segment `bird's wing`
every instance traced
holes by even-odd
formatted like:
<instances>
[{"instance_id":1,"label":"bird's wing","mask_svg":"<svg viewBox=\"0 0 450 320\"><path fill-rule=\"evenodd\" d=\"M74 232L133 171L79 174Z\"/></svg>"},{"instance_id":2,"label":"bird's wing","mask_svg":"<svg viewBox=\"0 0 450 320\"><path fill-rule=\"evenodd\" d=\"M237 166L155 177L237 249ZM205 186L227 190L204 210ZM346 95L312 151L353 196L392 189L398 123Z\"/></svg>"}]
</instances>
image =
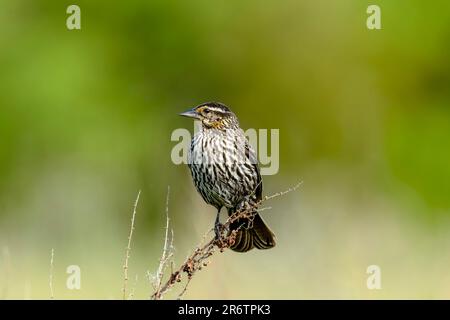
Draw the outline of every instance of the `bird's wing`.
<instances>
[{"instance_id":1,"label":"bird's wing","mask_svg":"<svg viewBox=\"0 0 450 320\"><path fill-rule=\"evenodd\" d=\"M256 181L255 180L256 185L255 190L252 190L256 196L256 200L259 201L262 199L262 180L258 161L257 156L254 150L248 141L246 139L245 149L245 153L246 159L248 159L253 170Z\"/></svg>"}]
</instances>

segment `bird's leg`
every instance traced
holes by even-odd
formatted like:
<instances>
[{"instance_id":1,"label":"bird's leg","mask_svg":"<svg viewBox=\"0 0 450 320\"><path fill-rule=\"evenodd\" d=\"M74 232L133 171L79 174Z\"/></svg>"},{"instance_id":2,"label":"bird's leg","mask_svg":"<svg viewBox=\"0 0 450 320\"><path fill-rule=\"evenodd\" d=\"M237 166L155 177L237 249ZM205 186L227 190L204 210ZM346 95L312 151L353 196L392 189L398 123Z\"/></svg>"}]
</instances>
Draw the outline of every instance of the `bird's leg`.
<instances>
[{"instance_id":1,"label":"bird's leg","mask_svg":"<svg viewBox=\"0 0 450 320\"><path fill-rule=\"evenodd\" d=\"M221 238L221 234L223 229L223 225L220 222L220 208L217 213L217 214L215 222L214 228L216 239L220 240Z\"/></svg>"}]
</instances>

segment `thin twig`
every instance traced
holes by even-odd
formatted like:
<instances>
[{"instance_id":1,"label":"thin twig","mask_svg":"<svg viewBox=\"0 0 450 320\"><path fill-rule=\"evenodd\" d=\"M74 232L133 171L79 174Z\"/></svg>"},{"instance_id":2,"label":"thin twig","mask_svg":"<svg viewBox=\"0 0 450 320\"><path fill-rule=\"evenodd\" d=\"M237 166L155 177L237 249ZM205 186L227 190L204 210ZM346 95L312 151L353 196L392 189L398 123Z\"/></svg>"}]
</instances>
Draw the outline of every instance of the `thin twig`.
<instances>
[{"instance_id":1,"label":"thin twig","mask_svg":"<svg viewBox=\"0 0 450 320\"><path fill-rule=\"evenodd\" d=\"M279 197L296 190L303 184L303 181L298 182L295 186L288 189L284 191L273 194L269 196L265 196L263 200L261 202L273 199L274 198Z\"/></svg>"},{"instance_id":2,"label":"thin twig","mask_svg":"<svg viewBox=\"0 0 450 320\"><path fill-rule=\"evenodd\" d=\"M187 280L185 285L178 297L180 299L186 291L189 284L196 272L207 266L210 261L209 259L214 253L218 249L222 252L234 244L235 238L238 230L234 230L224 234L225 230L229 230L230 225L235 221L243 218L252 219L254 210L263 202L282 196L298 189L302 182L301 182L285 191L279 192L263 198L252 206L240 210L230 216L224 224L222 233L219 239L214 238L204 244L206 237L212 230L212 229L207 232L200 243L193 252L177 270L173 271L173 265L169 278L163 285L159 285L156 291L151 297L156 300L162 298L164 294L172 288L177 282L181 282L182 274L187 274ZM161 261L164 261L166 247L165 247ZM158 276L159 282L163 278ZM166 233L166 240L167 238L167 231Z\"/></svg>"},{"instance_id":3,"label":"thin twig","mask_svg":"<svg viewBox=\"0 0 450 320\"><path fill-rule=\"evenodd\" d=\"M179 295L178 296L178 300L182 300L181 299L185 293L186 292L191 280L192 280L192 277L188 278L188 279L183 289Z\"/></svg>"},{"instance_id":4,"label":"thin twig","mask_svg":"<svg viewBox=\"0 0 450 320\"><path fill-rule=\"evenodd\" d=\"M170 186L168 186L166 200L166 222L164 244L163 251L161 256L159 265L156 274L154 284L155 291L154 295L158 300L161 296L160 293L162 284L162 280L164 275L164 272L169 262L173 255L173 248L174 234L171 228L170 239L169 241L169 229L170 225L169 210ZM169 264L172 266L172 263Z\"/></svg>"},{"instance_id":5,"label":"thin twig","mask_svg":"<svg viewBox=\"0 0 450 320\"><path fill-rule=\"evenodd\" d=\"M50 294L50 299L54 299L53 281L53 277L54 261L54 250L52 247L51 251L50 268L49 280Z\"/></svg>"},{"instance_id":6,"label":"thin twig","mask_svg":"<svg viewBox=\"0 0 450 320\"><path fill-rule=\"evenodd\" d=\"M122 290L123 294L123 300L126 300L127 296L126 292L128 283L128 271L129 261L131 249L131 244L133 232L134 231L135 219L137 208L141 191L139 190L138 194L133 207L133 211L131 221L130 232L129 232L127 248L126 247L125 261L123 266L124 274L124 281Z\"/></svg>"},{"instance_id":7,"label":"thin twig","mask_svg":"<svg viewBox=\"0 0 450 320\"><path fill-rule=\"evenodd\" d=\"M132 300L135 294L135 290L138 282L138 276L136 273L135 278L135 280L132 288L131 289L127 299L130 300Z\"/></svg>"}]
</instances>

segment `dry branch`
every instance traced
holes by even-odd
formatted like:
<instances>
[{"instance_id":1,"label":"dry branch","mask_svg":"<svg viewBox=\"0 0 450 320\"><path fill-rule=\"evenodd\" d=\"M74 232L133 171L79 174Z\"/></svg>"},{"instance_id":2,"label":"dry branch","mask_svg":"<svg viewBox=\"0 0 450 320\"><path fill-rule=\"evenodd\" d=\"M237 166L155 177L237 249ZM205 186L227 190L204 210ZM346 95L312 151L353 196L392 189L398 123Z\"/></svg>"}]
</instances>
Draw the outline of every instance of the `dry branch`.
<instances>
[{"instance_id":1,"label":"dry branch","mask_svg":"<svg viewBox=\"0 0 450 320\"><path fill-rule=\"evenodd\" d=\"M50 299L54 299L53 281L53 277L54 263L54 250L52 247L51 251L50 266L49 281L50 295Z\"/></svg>"},{"instance_id":2,"label":"dry branch","mask_svg":"<svg viewBox=\"0 0 450 320\"><path fill-rule=\"evenodd\" d=\"M170 240L169 237L169 227L170 225L169 210L170 186L168 186L167 194L166 199L166 220L165 235L163 251L161 256L159 265L156 274L153 278L153 287L155 291L153 295L154 295L156 299L159 299L161 296L162 283L165 269L166 269L170 261L170 265L173 269L173 261L171 261L174 253L173 241L174 237L172 228L170 234Z\"/></svg>"},{"instance_id":3,"label":"dry branch","mask_svg":"<svg viewBox=\"0 0 450 320\"><path fill-rule=\"evenodd\" d=\"M129 278L128 275L128 271L129 261L131 249L131 244L135 223L135 218L140 195L141 191L139 190L138 194L133 207L133 214L132 214L130 230L128 238L128 243L126 249L125 257L125 261L123 267L124 277L124 281L122 290L123 294L123 300L127 300L127 287ZM134 293L129 297L131 298Z\"/></svg>"},{"instance_id":4,"label":"dry branch","mask_svg":"<svg viewBox=\"0 0 450 320\"><path fill-rule=\"evenodd\" d=\"M227 248L234 244L235 239L238 229L231 232L227 232L231 224L235 221L242 218L252 219L254 210L258 208L261 203L284 195L297 189L303 183L301 182L285 191L276 193L270 196L266 196L258 202L252 206L244 208L230 216L223 225L222 232L219 238L214 238L205 243L206 236L214 229L209 230L205 235L200 243L188 258L184 262L180 267L175 270L173 268L173 262L171 259L173 255L173 251L167 252L169 218L168 215L168 196L166 204L166 212L167 218L165 243L163 252L156 277L158 284L155 291L150 297L155 300L162 299L164 295L177 283L181 282L183 274L187 275L187 280L182 290L178 296L178 299L182 297L186 291L189 284L196 272L207 266L210 262L209 258L213 255L216 250L222 252ZM170 262L171 268L171 272L166 282L162 284L163 273ZM173 242L173 234L172 239Z\"/></svg>"}]
</instances>

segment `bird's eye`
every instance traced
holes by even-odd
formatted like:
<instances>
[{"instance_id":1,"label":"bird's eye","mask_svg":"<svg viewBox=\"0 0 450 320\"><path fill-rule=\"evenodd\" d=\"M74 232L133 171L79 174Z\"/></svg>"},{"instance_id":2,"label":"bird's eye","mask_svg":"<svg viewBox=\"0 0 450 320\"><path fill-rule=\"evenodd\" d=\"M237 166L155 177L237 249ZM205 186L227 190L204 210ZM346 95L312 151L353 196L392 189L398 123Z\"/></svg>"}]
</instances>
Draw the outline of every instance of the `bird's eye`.
<instances>
[{"instance_id":1,"label":"bird's eye","mask_svg":"<svg viewBox=\"0 0 450 320\"><path fill-rule=\"evenodd\" d=\"M203 112L203 113L207 114L211 111L209 109L205 109Z\"/></svg>"}]
</instances>

